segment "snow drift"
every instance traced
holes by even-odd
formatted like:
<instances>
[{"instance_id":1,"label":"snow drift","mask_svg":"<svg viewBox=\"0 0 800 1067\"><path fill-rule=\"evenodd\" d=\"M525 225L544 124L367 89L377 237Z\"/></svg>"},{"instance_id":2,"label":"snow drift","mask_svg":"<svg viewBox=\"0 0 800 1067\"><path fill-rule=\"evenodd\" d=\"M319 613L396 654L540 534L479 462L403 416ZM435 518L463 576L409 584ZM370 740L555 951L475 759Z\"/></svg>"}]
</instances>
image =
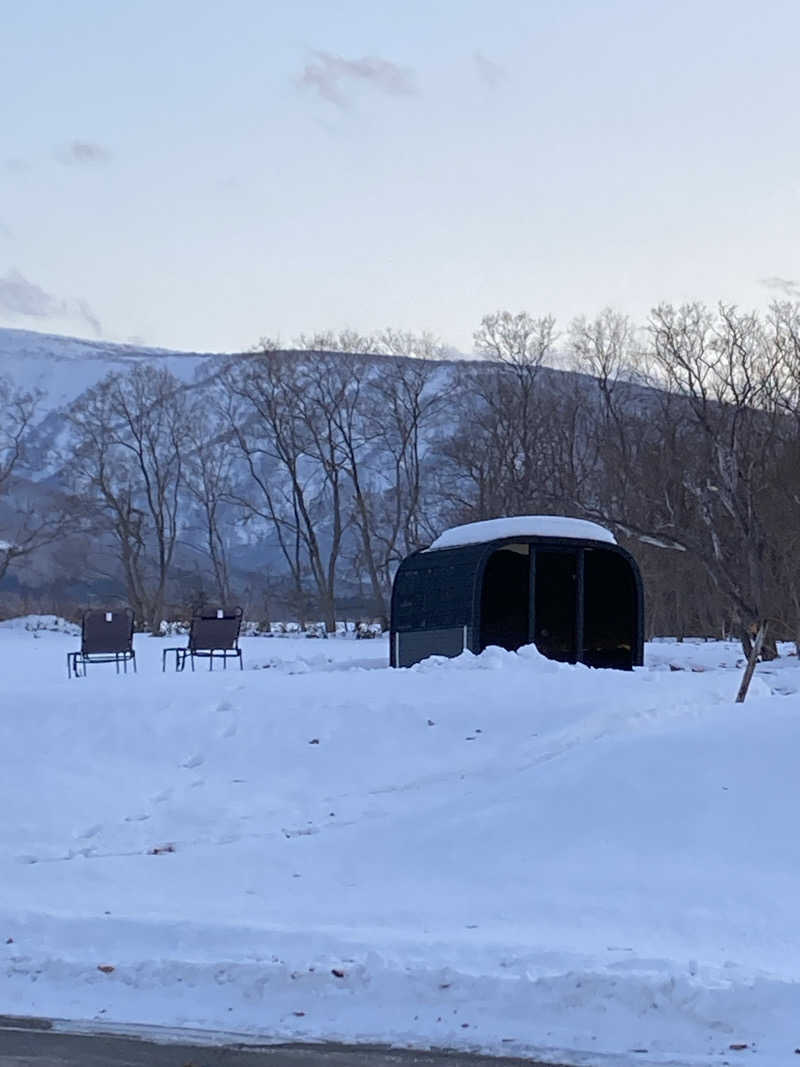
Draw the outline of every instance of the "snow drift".
<instances>
[{"instance_id":1,"label":"snow drift","mask_svg":"<svg viewBox=\"0 0 800 1067\"><path fill-rule=\"evenodd\" d=\"M794 825L800 792L795 766L800 705L796 659L759 669L747 705L733 706L738 676L734 646L657 644L648 647L648 667L626 674L552 663L531 648L426 662L406 671L387 670L385 642L243 639L246 671L161 675L159 640L138 638L139 675L115 676L112 668L90 668L89 678L66 682L63 654L76 643L69 633L0 626L0 664L5 688L0 730L0 1012L232 1031L275 1039L333 1038L469 1048L577 1061L717 1063L756 1049L761 1063L785 1063L800 1043L800 941L796 907L800 848Z\"/></svg>"}]
</instances>

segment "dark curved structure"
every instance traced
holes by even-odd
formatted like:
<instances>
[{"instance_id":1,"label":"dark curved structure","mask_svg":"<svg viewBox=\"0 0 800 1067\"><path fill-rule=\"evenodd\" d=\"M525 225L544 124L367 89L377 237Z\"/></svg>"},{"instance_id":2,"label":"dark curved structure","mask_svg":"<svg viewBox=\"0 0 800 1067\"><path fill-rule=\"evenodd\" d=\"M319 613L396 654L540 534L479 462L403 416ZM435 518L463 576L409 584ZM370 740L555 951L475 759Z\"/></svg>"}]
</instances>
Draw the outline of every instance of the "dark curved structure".
<instances>
[{"instance_id":1,"label":"dark curved structure","mask_svg":"<svg viewBox=\"0 0 800 1067\"><path fill-rule=\"evenodd\" d=\"M394 579L391 613L391 666L405 668L431 655L455 656L466 650L476 653L493 644L512 651L533 642L542 654L554 660L605 668L629 669L643 663L643 591L640 573L634 557L611 540L574 537L515 534L484 541L419 551L404 559Z\"/></svg>"}]
</instances>

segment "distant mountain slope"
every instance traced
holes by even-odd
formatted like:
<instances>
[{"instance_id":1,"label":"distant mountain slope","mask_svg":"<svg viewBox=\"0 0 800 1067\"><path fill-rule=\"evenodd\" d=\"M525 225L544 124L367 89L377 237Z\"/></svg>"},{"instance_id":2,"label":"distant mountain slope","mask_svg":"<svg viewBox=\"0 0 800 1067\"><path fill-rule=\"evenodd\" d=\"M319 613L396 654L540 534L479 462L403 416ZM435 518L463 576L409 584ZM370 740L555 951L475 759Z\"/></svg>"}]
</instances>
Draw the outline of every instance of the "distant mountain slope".
<instances>
[{"instance_id":1,"label":"distant mountain slope","mask_svg":"<svg viewBox=\"0 0 800 1067\"><path fill-rule=\"evenodd\" d=\"M114 369L124 370L133 363L153 361L168 367L171 372L184 381L192 379L198 367L206 361L220 358L224 354L212 353L178 352L165 349L75 338L0 327L0 374L9 377L19 388L44 390L44 411L50 411L68 404Z\"/></svg>"},{"instance_id":2,"label":"distant mountain slope","mask_svg":"<svg viewBox=\"0 0 800 1067\"><path fill-rule=\"evenodd\" d=\"M28 436L24 456L16 469L13 486L0 501L0 538L10 538L17 512L39 511L50 493L57 495L70 487L74 440L67 409L110 372L122 375L139 364L168 369L200 402L206 394L211 402L211 385L232 354L183 352L0 328L0 372L20 388L41 390L44 394ZM101 535L91 546L91 566L77 555L65 556L65 545L47 546L34 559L17 563L1 585L27 596L52 578L80 602L114 571L117 565ZM442 445L463 425L464 410L451 403L452 387L461 379L468 389L479 388L481 375L493 373L490 361L468 359L439 361L430 381L442 400L420 437L421 478L439 487L433 472L443 461ZM272 523L253 516L245 526L233 503L223 508L231 574L240 588L260 588L267 575L282 575L287 569ZM195 501L187 497L181 510L181 536L173 564L185 588L207 567L203 516ZM599 395L592 377L574 371L543 367L536 381L545 398L582 397L597 404ZM287 350L300 364L320 360L319 368L330 367L329 358L340 356L378 378L413 358L394 355ZM384 483L383 459L388 463L386 485L391 483L391 455L367 454L380 446L368 442L362 447L360 461L369 474L371 490L380 491ZM234 498L247 499L253 478L245 462L235 462L226 475ZM355 558L359 550L355 525L343 533L343 558ZM625 384L630 405L652 403L650 390ZM330 517L322 513L317 518L316 536L323 544L331 539ZM431 488L431 515L439 513L447 499L438 488ZM360 586L342 577L339 596L361 595ZM285 484L286 499L291 496L291 487Z\"/></svg>"}]
</instances>

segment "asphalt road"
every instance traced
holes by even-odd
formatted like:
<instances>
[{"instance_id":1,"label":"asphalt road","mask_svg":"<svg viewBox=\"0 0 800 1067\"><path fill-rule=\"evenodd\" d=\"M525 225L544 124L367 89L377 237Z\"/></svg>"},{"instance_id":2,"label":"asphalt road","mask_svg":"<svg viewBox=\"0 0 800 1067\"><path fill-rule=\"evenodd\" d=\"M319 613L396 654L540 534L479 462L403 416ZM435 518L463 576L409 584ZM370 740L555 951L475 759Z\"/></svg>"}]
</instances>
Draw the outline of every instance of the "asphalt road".
<instances>
[{"instance_id":1,"label":"asphalt road","mask_svg":"<svg viewBox=\"0 0 800 1067\"><path fill-rule=\"evenodd\" d=\"M145 1039L97 1034L71 1034L48 1028L44 1020L15 1020L12 1024L0 1022L0 1067L546 1067L533 1061L514 1058L499 1058L445 1051L418 1052L367 1046L349 1046L329 1044L298 1044L255 1047L238 1045L215 1046L153 1042Z\"/></svg>"}]
</instances>

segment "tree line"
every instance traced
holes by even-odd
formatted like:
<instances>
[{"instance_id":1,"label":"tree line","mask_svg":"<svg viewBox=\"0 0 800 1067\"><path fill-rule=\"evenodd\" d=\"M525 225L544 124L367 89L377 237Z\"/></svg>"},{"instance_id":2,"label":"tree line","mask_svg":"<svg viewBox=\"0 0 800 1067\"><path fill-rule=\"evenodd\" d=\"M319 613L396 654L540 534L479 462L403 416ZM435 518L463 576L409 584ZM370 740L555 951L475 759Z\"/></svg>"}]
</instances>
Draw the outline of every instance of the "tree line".
<instances>
[{"instance_id":1,"label":"tree line","mask_svg":"<svg viewBox=\"0 0 800 1067\"><path fill-rule=\"evenodd\" d=\"M186 602L190 589L221 604L242 600L244 550L272 561L259 575L273 599L297 619L320 618L333 627L343 600L357 598L376 615L388 615L392 576L399 561L452 524L505 515L547 513L589 518L609 526L638 559L645 575L649 634L736 635L746 648L763 621L773 637L800 638L800 570L797 565L800 509L800 305L776 302L764 314L693 303L656 306L643 326L612 310L574 321L561 333L552 317L500 311L484 316L474 335L475 359L462 359L433 337L388 330L367 336L348 331L299 337L290 351L266 338L252 351L204 368L189 385L151 362L109 375L80 397L66 413L69 431L49 459L59 474L45 507L22 494L20 476L40 397L0 385L0 558L0 574L57 542L89 545L83 565L119 583L139 619L152 628Z\"/></svg>"}]
</instances>

